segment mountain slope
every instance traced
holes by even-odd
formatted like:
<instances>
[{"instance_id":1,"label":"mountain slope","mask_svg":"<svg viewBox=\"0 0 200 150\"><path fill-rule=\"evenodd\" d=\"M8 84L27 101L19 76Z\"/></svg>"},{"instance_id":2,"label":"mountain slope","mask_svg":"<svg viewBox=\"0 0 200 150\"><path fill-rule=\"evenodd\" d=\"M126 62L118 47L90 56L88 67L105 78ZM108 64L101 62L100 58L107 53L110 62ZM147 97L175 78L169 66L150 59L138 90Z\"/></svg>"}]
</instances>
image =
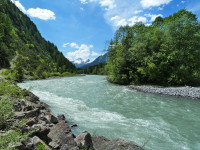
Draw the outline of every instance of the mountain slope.
<instances>
[{"instance_id":1,"label":"mountain slope","mask_svg":"<svg viewBox=\"0 0 200 150\"><path fill-rule=\"evenodd\" d=\"M98 57L93 61L90 63L86 63L88 64L83 65L80 67L78 67L82 69L97 65L102 63L106 63L107 59L108 61L107 53Z\"/></svg>"},{"instance_id":2,"label":"mountain slope","mask_svg":"<svg viewBox=\"0 0 200 150\"><path fill-rule=\"evenodd\" d=\"M85 60L81 59L83 58L79 58L71 62L77 67L75 68L80 68L88 64L90 61L89 59Z\"/></svg>"},{"instance_id":3,"label":"mountain slope","mask_svg":"<svg viewBox=\"0 0 200 150\"><path fill-rule=\"evenodd\" d=\"M33 77L36 78L44 78L52 73L59 72L59 73L68 72L74 72L76 69L74 65L67 59L66 59L62 53L58 51L57 47L52 43L46 40L42 37L35 24L31 21L29 17L22 13L13 3L8 0L1 0L0 3L0 50L1 48L0 57L0 69L9 67L12 60L13 66L8 74L10 73L16 76L16 79L19 74L21 74L21 78Z\"/></svg>"}]
</instances>

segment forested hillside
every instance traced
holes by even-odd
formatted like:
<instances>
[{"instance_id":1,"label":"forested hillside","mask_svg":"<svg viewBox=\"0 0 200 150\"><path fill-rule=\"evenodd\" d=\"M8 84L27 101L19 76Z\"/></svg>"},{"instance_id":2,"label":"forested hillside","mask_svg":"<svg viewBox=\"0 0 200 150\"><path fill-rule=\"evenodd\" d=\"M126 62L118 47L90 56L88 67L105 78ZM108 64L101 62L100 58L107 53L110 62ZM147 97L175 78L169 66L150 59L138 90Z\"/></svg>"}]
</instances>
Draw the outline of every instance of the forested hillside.
<instances>
[{"instance_id":1,"label":"forested hillside","mask_svg":"<svg viewBox=\"0 0 200 150\"><path fill-rule=\"evenodd\" d=\"M64 57L62 53L58 51L57 47L52 43L44 39L41 35L34 23L24 14L11 2L8 0L1 0L0 3L0 69L5 68L11 68L3 73L4 75L17 81L21 81L25 78L30 79L45 78L49 76L61 74L64 72L74 72L76 69L74 65L70 61Z\"/></svg>"},{"instance_id":2,"label":"forested hillside","mask_svg":"<svg viewBox=\"0 0 200 150\"><path fill-rule=\"evenodd\" d=\"M177 86L185 85L198 86L200 85L200 24L197 20L196 15L184 9L183 9L168 17L164 18L159 17L149 26L147 26L142 23L138 23L131 27L130 26L120 27L116 32L113 40L111 40L108 52L109 59L107 67L109 71L109 81L120 84L152 84L168 86L172 85Z\"/></svg>"},{"instance_id":3,"label":"forested hillside","mask_svg":"<svg viewBox=\"0 0 200 150\"><path fill-rule=\"evenodd\" d=\"M107 71L105 67L106 65L106 63L102 63L92 66L82 69L78 69L77 71L79 74L83 74L98 75L107 75Z\"/></svg>"}]
</instances>

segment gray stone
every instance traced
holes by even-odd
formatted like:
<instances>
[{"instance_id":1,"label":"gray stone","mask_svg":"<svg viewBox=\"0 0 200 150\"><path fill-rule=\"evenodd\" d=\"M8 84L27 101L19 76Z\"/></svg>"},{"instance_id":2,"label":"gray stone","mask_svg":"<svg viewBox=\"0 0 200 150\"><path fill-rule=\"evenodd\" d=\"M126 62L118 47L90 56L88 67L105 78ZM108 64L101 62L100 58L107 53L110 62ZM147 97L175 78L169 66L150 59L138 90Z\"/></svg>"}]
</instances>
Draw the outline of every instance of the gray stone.
<instances>
[{"instance_id":1,"label":"gray stone","mask_svg":"<svg viewBox=\"0 0 200 150\"><path fill-rule=\"evenodd\" d=\"M49 114L44 116L48 121L48 122L56 124L57 122L58 124L58 119L52 114L51 113Z\"/></svg>"},{"instance_id":2,"label":"gray stone","mask_svg":"<svg viewBox=\"0 0 200 150\"><path fill-rule=\"evenodd\" d=\"M144 150L138 146L131 143L129 143L123 140L118 139L112 140L110 140L104 137L100 136L97 136L92 138L93 144L94 149L97 150Z\"/></svg>"},{"instance_id":3,"label":"gray stone","mask_svg":"<svg viewBox=\"0 0 200 150\"><path fill-rule=\"evenodd\" d=\"M18 143L16 143L12 148L20 150L26 150L26 146L20 142Z\"/></svg>"},{"instance_id":4,"label":"gray stone","mask_svg":"<svg viewBox=\"0 0 200 150\"><path fill-rule=\"evenodd\" d=\"M92 139L90 133L86 132L88 131L83 131L82 133L75 138L75 141L79 147L83 147L81 146L86 147L88 148L93 147Z\"/></svg>"},{"instance_id":5,"label":"gray stone","mask_svg":"<svg viewBox=\"0 0 200 150\"><path fill-rule=\"evenodd\" d=\"M57 117L59 121L60 121L64 120L65 122L65 117L62 113L62 115L58 115L58 117Z\"/></svg>"},{"instance_id":6,"label":"gray stone","mask_svg":"<svg viewBox=\"0 0 200 150\"><path fill-rule=\"evenodd\" d=\"M30 101L35 103L39 101L39 98L32 93L33 92L28 92L27 96L30 98Z\"/></svg>"},{"instance_id":7,"label":"gray stone","mask_svg":"<svg viewBox=\"0 0 200 150\"><path fill-rule=\"evenodd\" d=\"M16 112L22 111L23 107L27 106L26 105L24 100L18 100L14 102L13 106L13 110Z\"/></svg>"},{"instance_id":8,"label":"gray stone","mask_svg":"<svg viewBox=\"0 0 200 150\"><path fill-rule=\"evenodd\" d=\"M49 132L48 136L52 141L52 142L61 144L59 146L61 147L63 145L68 144L66 145L76 146L76 142L74 141L74 137L75 137L72 133L70 128L68 124L65 123L65 121L59 121L59 123L52 125L54 126L50 128L50 132Z\"/></svg>"},{"instance_id":9,"label":"gray stone","mask_svg":"<svg viewBox=\"0 0 200 150\"><path fill-rule=\"evenodd\" d=\"M41 144L44 145L47 150L51 150L51 148L42 141L39 137L35 136L32 138L32 140L34 147L34 148L38 148L36 147Z\"/></svg>"},{"instance_id":10,"label":"gray stone","mask_svg":"<svg viewBox=\"0 0 200 150\"><path fill-rule=\"evenodd\" d=\"M37 117L39 114L39 108L36 108L30 111L24 112L25 116L28 117Z\"/></svg>"},{"instance_id":11,"label":"gray stone","mask_svg":"<svg viewBox=\"0 0 200 150\"><path fill-rule=\"evenodd\" d=\"M28 105L30 106L25 106L23 109L23 111L29 111L33 109L33 106L32 106Z\"/></svg>"},{"instance_id":12,"label":"gray stone","mask_svg":"<svg viewBox=\"0 0 200 150\"><path fill-rule=\"evenodd\" d=\"M79 150L79 147L77 146L70 146L65 144L65 145L62 146L60 150Z\"/></svg>"},{"instance_id":13,"label":"gray stone","mask_svg":"<svg viewBox=\"0 0 200 150\"><path fill-rule=\"evenodd\" d=\"M37 121L35 117L33 118L31 118L25 123L27 126L31 126L37 123Z\"/></svg>"}]
</instances>

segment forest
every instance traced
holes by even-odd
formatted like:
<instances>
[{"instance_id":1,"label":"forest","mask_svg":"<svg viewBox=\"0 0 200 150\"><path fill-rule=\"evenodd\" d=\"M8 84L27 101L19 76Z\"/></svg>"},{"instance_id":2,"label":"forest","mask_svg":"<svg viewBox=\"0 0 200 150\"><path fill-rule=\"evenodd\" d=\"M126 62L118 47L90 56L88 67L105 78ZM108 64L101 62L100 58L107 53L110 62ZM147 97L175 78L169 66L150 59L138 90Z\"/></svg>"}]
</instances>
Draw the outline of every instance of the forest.
<instances>
[{"instance_id":1,"label":"forest","mask_svg":"<svg viewBox=\"0 0 200 150\"><path fill-rule=\"evenodd\" d=\"M196 15L190 12L185 9L181 9L181 10L165 18L159 17L156 18L152 25L148 26L140 22L137 23L133 26L128 26L120 27L116 32L113 39L110 41L110 45L108 49L108 56L109 58L106 66L108 73L108 81L119 84L146 84L168 86L182 86L186 85L193 86L199 86L200 84L200 24L197 20Z\"/></svg>"},{"instance_id":2,"label":"forest","mask_svg":"<svg viewBox=\"0 0 200 150\"><path fill-rule=\"evenodd\" d=\"M41 35L36 26L30 19L30 18L20 11L13 3L8 0L1 0L0 3L0 50L1 48L0 55L0 69L4 68L3 74L6 78L11 79L17 81L21 81L25 79L31 79L46 78L50 76L59 76L66 72L72 72L70 73L76 72L76 68L62 53L58 51L57 47L52 43L44 39Z\"/></svg>"}]
</instances>

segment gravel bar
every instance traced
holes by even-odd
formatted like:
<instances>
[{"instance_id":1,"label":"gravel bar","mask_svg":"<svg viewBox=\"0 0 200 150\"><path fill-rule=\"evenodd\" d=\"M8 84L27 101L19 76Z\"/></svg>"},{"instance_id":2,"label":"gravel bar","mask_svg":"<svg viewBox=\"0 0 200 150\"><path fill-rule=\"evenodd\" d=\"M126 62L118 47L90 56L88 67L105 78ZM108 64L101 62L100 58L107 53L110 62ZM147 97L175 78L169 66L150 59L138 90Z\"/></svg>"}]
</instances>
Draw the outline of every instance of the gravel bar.
<instances>
[{"instance_id":1,"label":"gravel bar","mask_svg":"<svg viewBox=\"0 0 200 150\"><path fill-rule=\"evenodd\" d=\"M151 93L167 95L173 96L186 97L194 99L200 99L200 87L192 87L188 86L182 87L168 87L154 86L146 85L138 86L130 85L129 87L138 91Z\"/></svg>"}]
</instances>

